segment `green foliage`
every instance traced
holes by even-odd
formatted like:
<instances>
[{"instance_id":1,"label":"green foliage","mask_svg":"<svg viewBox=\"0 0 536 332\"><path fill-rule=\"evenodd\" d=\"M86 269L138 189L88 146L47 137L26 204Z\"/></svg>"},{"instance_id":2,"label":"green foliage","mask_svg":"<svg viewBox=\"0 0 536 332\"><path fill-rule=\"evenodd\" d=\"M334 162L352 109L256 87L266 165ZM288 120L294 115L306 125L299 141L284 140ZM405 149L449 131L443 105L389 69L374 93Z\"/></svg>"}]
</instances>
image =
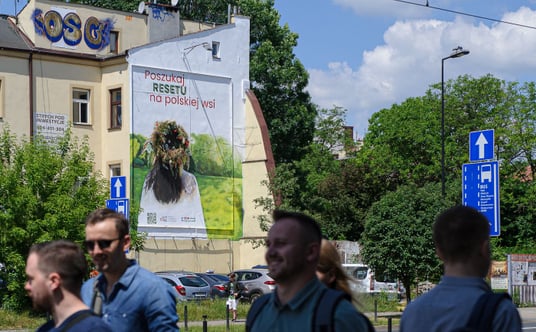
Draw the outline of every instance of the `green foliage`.
<instances>
[{"instance_id":1,"label":"green foliage","mask_svg":"<svg viewBox=\"0 0 536 332\"><path fill-rule=\"evenodd\" d=\"M358 301L359 303L358 308L363 312L374 312L375 308L379 312L397 312L399 309L399 302L397 298L390 297L388 293L384 292L369 294L366 293L358 294Z\"/></svg>"},{"instance_id":2,"label":"green foliage","mask_svg":"<svg viewBox=\"0 0 536 332\"><path fill-rule=\"evenodd\" d=\"M282 163L277 165L275 172L271 175L270 182L263 182L274 197L262 197L254 200L257 207L261 207L266 214L271 214L274 208L302 211L311 215L319 220L324 234L333 239L355 239L361 232L353 232L364 224L355 218L365 214L355 207L355 197L351 197L357 189L352 183L349 192L343 190L339 184L354 180L344 173L351 173L353 163L337 160L333 156L333 149L344 150L350 155L355 151L355 144L343 127L346 110L338 107L331 109L321 109L316 120L315 138L304 151L306 152L304 157L291 163ZM269 216L262 215L258 217L262 230L268 230L271 220ZM332 213L340 207L337 214ZM339 176L343 173L344 177Z\"/></svg>"},{"instance_id":3,"label":"green foliage","mask_svg":"<svg viewBox=\"0 0 536 332\"><path fill-rule=\"evenodd\" d=\"M290 162L302 159L305 153L305 149L312 140L314 131L314 123L317 112L316 106L311 103L309 94L305 89L308 83L308 74L301 62L295 57L293 50L297 43L298 35L290 31L288 25L279 26L280 14L273 8L274 0L240 0L239 4L242 14L250 17L251 21L250 44L250 78L252 82L252 88L260 103L269 129L271 143L276 163Z\"/></svg>"},{"instance_id":4,"label":"green foliage","mask_svg":"<svg viewBox=\"0 0 536 332\"><path fill-rule=\"evenodd\" d=\"M235 177L242 178L242 165L237 153L233 153L233 148L225 138L221 137L214 138L207 134L192 134L192 143L190 146L192 157L190 161L190 170L197 174L213 176Z\"/></svg>"},{"instance_id":5,"label":"green foliage","mask_svg":"<svg viewBox=\"0 0 536 332\"><path fill-rule=\"evenodd\" d=\"M131 12L138 8L139 1L133 0L70 0L66 2L78 3L88 5L105 8L124 11Z\"/></svg>"},{"instance_id":6,"label":"green foliage","mask_svg":"<svg viewBox=\"0 0 536 332\"><path fill-rule=\"evenodd\" d=\"M93 157L86 140L81 141L71 137L70 130L56 147L47 145L40 137L28 142L23 137L19 140L6 129L0 138L0 222L2 226L0 233L0 262L5 263L7 270L6 278L8 291L3 298L3 306L16 309L25 308L30 304L23 287L25 282L24 266L29 247L34 243L58 239L68 239L78 243L84 240L84 219L95 208L103 206L107 195L106 184L101 175L94 171Z\"/></svg>"},{"instance_id":7,"label":"green foliage","mask_svg":"<svg viewBox=\"0 0 536 332\"><path fill-rule=\"evenodd\" d=\"M436 217L449 203L442 200L438 184L428 184L420 188L413 185L401 186L394 192L386 194L377 202L373 204L366 217L365 229L362 238L362 255L364 260L377 274L394 276L402 282L410 300L411 285L417 277L435 279L441 272L439 262L436 256L432 239L432 224Z\"/></svg>"}]
</instances>

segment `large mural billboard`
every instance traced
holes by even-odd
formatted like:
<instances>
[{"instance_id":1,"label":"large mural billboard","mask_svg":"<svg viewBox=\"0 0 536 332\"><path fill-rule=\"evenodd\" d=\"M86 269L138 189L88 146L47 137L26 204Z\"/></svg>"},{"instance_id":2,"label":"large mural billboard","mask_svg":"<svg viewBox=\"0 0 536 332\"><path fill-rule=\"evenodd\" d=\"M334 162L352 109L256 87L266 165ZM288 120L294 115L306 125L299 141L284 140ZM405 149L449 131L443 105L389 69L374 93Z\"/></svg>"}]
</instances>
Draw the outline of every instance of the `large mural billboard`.
<instances>
[{"instance_id":1,"label":"large mural billboard","mask_svg":"<svg viewBox=\"0 0 536 332\"><path fill-rule=\"evenodd\" d=\"M145 232L150 236L170 238L240 238L242 234L242 158L233 141L234 134L233 121L232 83L230 78L138 66L132 66L132 100L131 167L132 199L134 204L139 203L138 231Z\"/></svg>"}]
</instances>

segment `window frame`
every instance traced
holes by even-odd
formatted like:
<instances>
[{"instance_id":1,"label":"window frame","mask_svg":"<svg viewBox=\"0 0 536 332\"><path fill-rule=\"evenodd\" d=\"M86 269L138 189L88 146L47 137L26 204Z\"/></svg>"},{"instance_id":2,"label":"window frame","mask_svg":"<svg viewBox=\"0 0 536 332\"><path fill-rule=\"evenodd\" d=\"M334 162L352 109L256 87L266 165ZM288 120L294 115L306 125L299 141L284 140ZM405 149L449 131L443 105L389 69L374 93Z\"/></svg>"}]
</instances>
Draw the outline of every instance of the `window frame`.
<instances>
[{"instance_id":1,"label":"window frame","mask_svg":"<svg viewBox=\"0 0 536 332\"><path fill-rule=\"evenodd\" d=\"M110 125L109 129L122 129L122 89L120 88L109 89L110 113ZM116 93L119 92L119 97L120 97L119 101L114 100L114 93Z\"/></svg>"},{"instance_id":2,"label":"window frame","mask_svg":"<svg viewBox=\"0 0 536 332\"><path fill-rule=\"evenodd\" d=\"M110 178L116 176L121 176L121 163L110 163L108 166ZM118 169L118 173L117 171Z\"/></svg>"},{"instance_id":3,"label":"window frame","mask_svg":"<svg viewBox=\"0 0 536 332\"><path fill-rule=\"evenodd\" d=\"M114 31L110 31L110 37L109 52L113 54L118 54L119 52L119 31L113 30ZM111 36L115 36L115 38L113 37Z\"/></svg>"},{"instance_id":4,"label":"window frame","mask_svg":"<svg viewBox=\"0 0 536 332\"><path fill-rule=\"evenodd\" d=\"M71 91L72 103L72 123L75 125L91 125L91 89L83 88L73 87ZM75 92L85 92L87 95L87 99L75 98ZM86 104L86 110L85 108L86 114L87 122L80 121L83 118L82 113L83 111L81 105ZM79 112L78 113L78 119L79 121L75 121L75 111ZM75 110L75 102L78 106L78 110Z\"/></svg>"}]
</instances>

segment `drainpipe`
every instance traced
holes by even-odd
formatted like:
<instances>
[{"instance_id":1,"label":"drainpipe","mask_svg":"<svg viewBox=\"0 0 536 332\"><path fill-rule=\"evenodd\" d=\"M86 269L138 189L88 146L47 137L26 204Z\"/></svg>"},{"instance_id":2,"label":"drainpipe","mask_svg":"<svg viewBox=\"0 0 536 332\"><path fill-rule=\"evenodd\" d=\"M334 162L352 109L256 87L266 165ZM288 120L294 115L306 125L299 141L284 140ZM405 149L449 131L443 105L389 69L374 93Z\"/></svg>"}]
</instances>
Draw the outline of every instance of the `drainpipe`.
<instances>
[{"instance_id":1,"label":"drainpipe","mask_svg":"<svg viewBox=\"0 0 536 332\"><path fill-rule=\"evenodd\" d=\"M30 119L29 117L30 123L30 132L29 137L33 138L34 132L34 97L34 90L33 63L33 52L30 52L29 59L29 111Z\"/></svg>"}]
</instances>

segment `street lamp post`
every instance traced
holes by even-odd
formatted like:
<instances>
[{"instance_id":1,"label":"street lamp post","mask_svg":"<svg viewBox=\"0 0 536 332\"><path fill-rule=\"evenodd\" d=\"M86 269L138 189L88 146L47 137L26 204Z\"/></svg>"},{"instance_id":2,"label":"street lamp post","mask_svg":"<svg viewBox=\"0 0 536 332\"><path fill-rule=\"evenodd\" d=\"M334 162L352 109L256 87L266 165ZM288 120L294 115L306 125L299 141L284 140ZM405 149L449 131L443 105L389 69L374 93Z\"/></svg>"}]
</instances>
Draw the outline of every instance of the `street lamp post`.
<instances>
[{"instance_id":1,"label":"street lamp post","mask_svg":"<svg viewBox=\"0 0 536 332\"><path fill-rule=\"evenodd\" d=\"M468 50L464 50L461 46L456 47L448 57L442 58L441 69L441 175L442 193L442 197L445 198L445 145L444 108L445 104L444 95L444 64L445 60L452 58L457 58L461 57L470 53Z\"/></svg>"}]
</instances>

